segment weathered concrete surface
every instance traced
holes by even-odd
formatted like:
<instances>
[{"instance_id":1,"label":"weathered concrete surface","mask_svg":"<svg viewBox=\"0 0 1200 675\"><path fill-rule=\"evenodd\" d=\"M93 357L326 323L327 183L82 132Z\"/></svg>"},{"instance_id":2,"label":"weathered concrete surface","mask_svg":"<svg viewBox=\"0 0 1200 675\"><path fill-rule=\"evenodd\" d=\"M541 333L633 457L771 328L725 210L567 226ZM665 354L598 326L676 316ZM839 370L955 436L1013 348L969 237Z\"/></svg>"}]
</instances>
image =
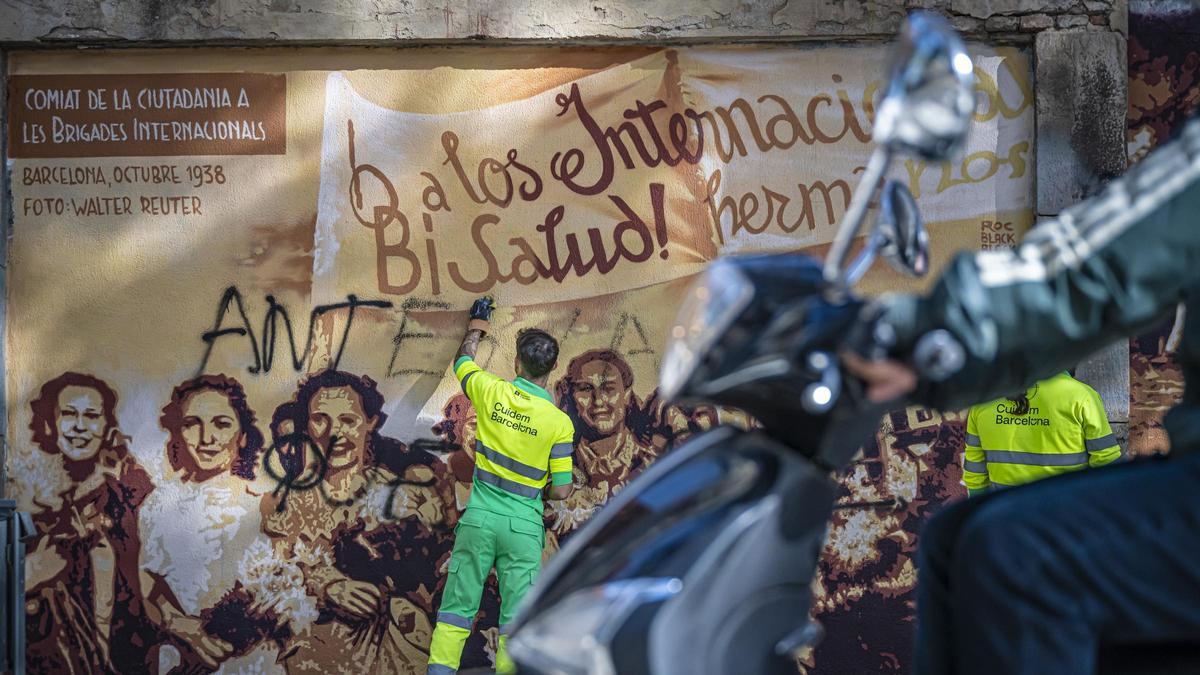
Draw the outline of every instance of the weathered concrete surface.
<instances>
[{"instance_id":1,"label":"weathered concrete surface","mask_svg":"<svg viewBox=\"0 0 1200 675\"><path fill-rule=\"evenodd\" d=\"M1048 31L1039 32L1035 42L1037 106L1037 210L1040 215L1052 215L1098 191L1107 180L1124 172L1127 166L1125 124L1128 92L1125 37L1118 32L1086 30ZM1122 340L1079 365L1077 376L1092 385L1102 395L1110 421L1126 430L1129 417L1129 344ZM1114 23L1124 23L1125 8L1123 3L1110 14L1119 17Z\"/></svg>"},{"instance_id":2,"label":"weathered concrete surface","mask_svg":"<svg viewBox=\"0 0 1200 675\"><path fill-rule=\"evenodd\" d=\"M1093 355L1079 365L1076 371L1076 378L1095 388L1104 400L1106 411L1111 422L1129 423L1129 372L1130 356L1128 340L1121 340Z\"/></svg>"},{"instance_id":3,"label":"weathered concrete surface","mask_svg":"<svg viewBox=\"0 0 1200 675\"><path fill-rule=\"evenodd\" d=\"M1112 30L1120 34L1124 40L1128 38L1128 0L1114 0L1112 9L1109 15L1109 25Z\"/></svg>"},{"instance_id":4,"label":"weathered concrete surface","mask_svg":"<svg viewBox=\"0 0 1200 675\"><path fill-rule=\"evenodd\" d=\"M1110 421L1110 425L1118 444L1121 449L1122 453L1128 456L1129 452L1129 424L1124 422Z\"/></svg>"},{"instance_id":5,"label":"weathered concrete surface","mask_svg":"<svg viewBox=\"0 0 1200 675\"><path fill-rule=\"evenodd\" d=\"M0 41L83 39L147 41L170 40L283 40L306 41L456 40L484 37L529 40L591 39L676 39L823 34L881 34L894 31L905 11L903 0L836 2L800 0L686 0L632 0L597 2L573 0L521 3L496 0L264 0L260 2L221 0L69 0L51 3L16 0L0 1Z\"/></svg>"},{"instance_id":6,"label":"weathered concrete surface","mask_svg":"<svg viewBox=\"0 0 1200 675\"><path fill-rule=\"evenodd\" d=\"M1105 182L1126 170L1125 123L1128 91L1125 40L1118 32L1090 31L1043 31L1037 34L1035 45L1037 101L1037 138L1038 214L1051 215L1097 191Z\"/></svg>"},{"instance_id":7,"label":"weathered concrete surface","mask_svg":"<svg viewBox=\"0 0 1200 675\"><path fill-rule=\"evenodd\" d=\"M481 39L546 40L665 40L881 36L893 34L909 9L926 8L942 11L962 30L983 32L985 19L996 16L1109 13L1113 1L1043 0L631 0L528 2L505 0L155 0L0 0L0 43L31 43L61 41L261 41L348 42Z\"/></svg>"},{"instance_id":8,"label":"weathered concrete surface","mask_svg":"<svg viewBox=\"0 0 1200 675\"><path fill-rule=\"evenodd\" d=\"M0 172L0 376L6 376L7 326L7 309L8 245L12 222L11 181L10 171ZM7 448L8 448L7 386L0 386L0 496L2 496L7 485ZM8 127L7 114L0 112L0 157L8 157ZM0 111L7 111L8 99L7 100L8 86L0 87ZM8 55L0 49L0 73L8 73Z\"/></svg>"},{"instance_id":9,"label":"weathered concrete surface","mask_svg":"<svg viewBox=\"0 0 1200 675\"><path fill-rule=\"evenodd\" d=\"M952 12L981 18L985 18L1001 15L1066 12L1078 3L1074 0L953 0L950 6Z\"/></svg>"}]
</instances>

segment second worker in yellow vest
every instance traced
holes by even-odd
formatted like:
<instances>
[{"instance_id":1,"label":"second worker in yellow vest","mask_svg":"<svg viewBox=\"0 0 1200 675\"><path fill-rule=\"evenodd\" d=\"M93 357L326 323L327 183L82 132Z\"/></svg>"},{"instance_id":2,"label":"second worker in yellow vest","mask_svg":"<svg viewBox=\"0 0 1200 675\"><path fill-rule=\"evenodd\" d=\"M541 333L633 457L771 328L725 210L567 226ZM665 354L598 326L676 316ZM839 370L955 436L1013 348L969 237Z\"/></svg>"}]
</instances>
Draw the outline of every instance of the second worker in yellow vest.
<instances>
[{"instance_id":1,"label":"second worker in yellow vest","mask_svg":"<svg viewBox=\"0 0 1200 675\"><path fill-rule=\"evenodd\" d=\"M1120 458L1121 450L1111 430L1101 398L1094 389L1064 372L1036 384L1022 396L1000 399L972 407L969 412L963 466L963 478L970 494L975 495L989 489L1016 486L1062 473L1108 464Z\"/></svg>"}]
</instances>

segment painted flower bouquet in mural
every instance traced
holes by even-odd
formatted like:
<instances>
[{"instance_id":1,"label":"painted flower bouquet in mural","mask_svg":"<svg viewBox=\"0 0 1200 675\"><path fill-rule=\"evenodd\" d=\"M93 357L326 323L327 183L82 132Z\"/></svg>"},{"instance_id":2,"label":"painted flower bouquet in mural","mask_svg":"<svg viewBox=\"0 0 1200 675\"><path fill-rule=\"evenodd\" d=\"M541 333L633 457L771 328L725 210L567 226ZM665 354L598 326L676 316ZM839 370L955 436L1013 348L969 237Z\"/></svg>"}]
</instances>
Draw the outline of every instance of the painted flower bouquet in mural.
<instances>
[{"instance_id":1,"label":"painted flower bouquet in mural","mask_svg":"<svg viewBox=\"0 0 1200 675\"><path fill-rule=\"evenodd\" d=\"M263 641L272 640L279 646L281 658L286 657L287 646L294 635L305 631L318 618L317 600L305 592L303 573L297 563L276 557L267 542L258 539L247 549L238 567L239 577L237 584L212 607L200 613L206 631L232 645L234 657L246 654ZM297 545L297 555L311 561L323 554L301 544Z\"/></svg>"},{"instance_id":2,"label":"painted flower bouquet in mural","mask_svg":"<svg viewBox=\"0 0 1200 675\"><path fill-rule=\"evenodd\" d=\"M263 612L256 604L255 599L239 584L212 607L204 610L200 614L201 624L207 634L223 640L231 646L230 657L236 658L248 654L263 642L273 641L285 656L285 647L294 635L287 614L270 611Z\"/></svg>"}]
</instances>

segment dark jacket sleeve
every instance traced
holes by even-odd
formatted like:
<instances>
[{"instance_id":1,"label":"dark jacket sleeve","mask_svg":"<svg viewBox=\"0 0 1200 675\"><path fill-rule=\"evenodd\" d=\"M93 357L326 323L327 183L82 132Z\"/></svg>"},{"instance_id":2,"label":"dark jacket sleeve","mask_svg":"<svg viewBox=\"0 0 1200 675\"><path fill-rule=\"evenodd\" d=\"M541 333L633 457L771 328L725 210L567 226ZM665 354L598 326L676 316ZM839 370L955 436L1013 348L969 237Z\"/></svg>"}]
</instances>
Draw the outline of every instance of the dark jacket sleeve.
<instances>
[{"instance_id":1,"label":"dark jacket sleeve","mask_svg":"<svg viewBox=\"0 0 1200 675\"><path fill-rule=\"evenodd\" d=\"M964 348L966 360L962 369L940 382L922 382L917 397L919 402L941 408L956 408L1008 394L1067 367L1112 342L1150 328L1175 309L1187 289L1200 279L1200 120L1192 120L1180 138L1156 151L1099 195L1033 227L1017 249L961 254L953 260L927 297L891 296L879 300L883 321L891 324L897 335L895 354L909 357L922 336L938 328L948 330Z\"/></svg>"}]
</instances>

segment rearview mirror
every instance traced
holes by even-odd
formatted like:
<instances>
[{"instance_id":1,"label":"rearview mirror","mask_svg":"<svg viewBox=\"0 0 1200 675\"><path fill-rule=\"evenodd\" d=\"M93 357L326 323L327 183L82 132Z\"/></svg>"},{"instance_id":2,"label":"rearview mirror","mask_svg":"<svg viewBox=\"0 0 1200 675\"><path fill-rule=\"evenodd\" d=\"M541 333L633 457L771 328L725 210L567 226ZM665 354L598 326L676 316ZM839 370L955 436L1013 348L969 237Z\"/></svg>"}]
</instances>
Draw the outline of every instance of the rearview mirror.
<instances>
[{"instance_id":1,"label":"rearview mirror","mask_svg":"<svg viewBox=\"0 0 1200 675\"><path fill-rule=\"evenodd\" d=\"M973 65L962 41L944 19L933 13L914 12L907 20L892 58L893 68L890 74L886 92L876 116L873 132L874 141L893 150L907 151L930 160L944 160L956 151L965 139L975 108Z\"/></svg>"},{"instance_id":2,"label":"rearview mirror","mask_svg":"<svg viewBox=\"0 0 1200 675\"><path fill-rule=\"evenodd\" d=\"M928 235L923 223L915 200L908 188L898 181L890 180L883 187L880 200L880 209L876 227L884 242L881 253L896 270L911 276L923 276L928 270Z\"/></svg>"}]
</instances>

